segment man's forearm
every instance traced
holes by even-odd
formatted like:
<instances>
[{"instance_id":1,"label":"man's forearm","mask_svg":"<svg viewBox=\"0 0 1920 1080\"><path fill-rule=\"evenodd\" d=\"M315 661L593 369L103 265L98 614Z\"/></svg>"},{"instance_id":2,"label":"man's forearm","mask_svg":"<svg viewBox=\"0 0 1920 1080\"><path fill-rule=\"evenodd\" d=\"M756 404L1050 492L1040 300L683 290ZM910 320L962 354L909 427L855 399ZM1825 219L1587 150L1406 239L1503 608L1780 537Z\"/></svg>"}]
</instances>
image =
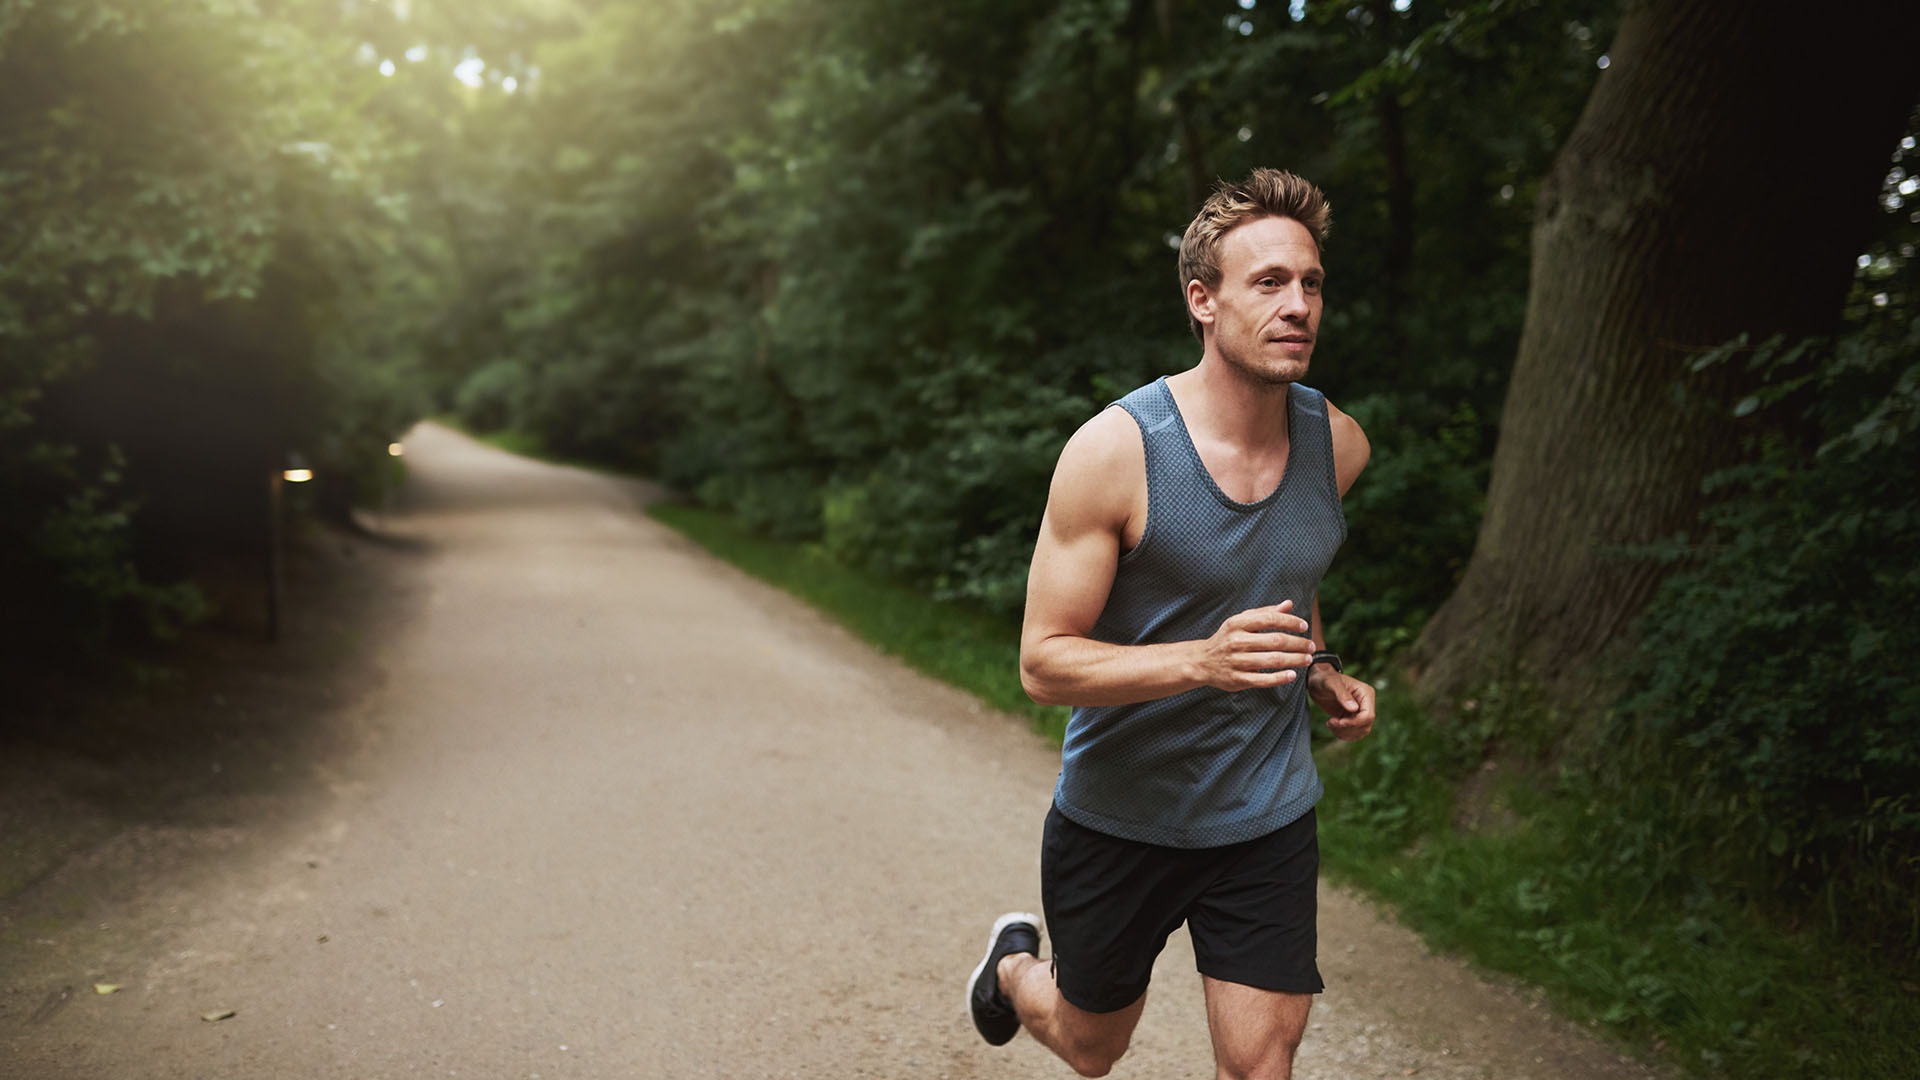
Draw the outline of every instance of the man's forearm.
<instances>
[{"instance_id":1,"label":"man's forearm","mask_svg":"<svg viewBox=\"0 0 1920 1080\"><path fill-rule=\"evenodd\" d=\"M1024 690L1038 703L1050 705L1101 706L1129 704L1169 697L1207 684L1200 661L1203 641L1142 645L1119 645L1086 638L1059 636L1022 648L1021 673Z\"/></svg>"}]
</instances>

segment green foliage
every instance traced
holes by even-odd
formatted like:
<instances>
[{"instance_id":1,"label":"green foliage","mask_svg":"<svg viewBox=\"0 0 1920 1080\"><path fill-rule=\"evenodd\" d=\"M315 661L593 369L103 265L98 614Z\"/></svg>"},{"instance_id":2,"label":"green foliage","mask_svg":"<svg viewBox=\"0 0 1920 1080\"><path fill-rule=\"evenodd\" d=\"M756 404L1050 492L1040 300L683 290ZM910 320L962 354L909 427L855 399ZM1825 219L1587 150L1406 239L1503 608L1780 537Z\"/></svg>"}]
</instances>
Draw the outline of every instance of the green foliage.
<instances>
[{"instance_id":1,"label":"green foliage","mask_svg":"<svg viewBox=\"0 0 1920 1080\"><path fill-rule=\"evenodd\" d=\"M1813 897L1830 926L1900 950L1910 965L1920 960L1920 684L1902 659L1920 646L1912 611L1920 601L1920 569L1899 554L1920 548L1920 318L1899 312L1874 318L1836 343L1720 350L1701 363L1747 362L1768 376L1765 390L1735 407L1764 425L1758 458L1716 476L1704 535L1677 548L1678 568L1647 617L1644 656L1630 677L1634 692L1608 741L1601 783L1642 788L1651 773L1666 780L1644 811L1686 854L1674 873L1713 876L1794 910Z\"/></svg>"},{"instance_id":2,"label":"green foliage","mask_svg":"<svg viewBox=\"0 0 1920 1080\"><path fill-rule=\"evenodd\" d=\"M63 642L76 641L91 648L105 642L118 618L132 617L148 635L165 639L205 614L204 598L189 583L155 584L144 579L134 565L128 524L135 505L120 494L122 461L112 448L95 470L82 465L73 449L40 443L30 448L17 466L0 472L0 480L29 479L37 484L48 504L38 515L0 518L0 580L7 581L18 606L10 610L36 613L40 622L33 632Z\"/></svg>"},{"instance_id":3,"label":"green foliage","mask_svg":"<svg viewBox=\"0 0 1920 1080\"><path fill-rule=\"evenodd\" d=\"M538 86L487 117L508 155L485 212L457 213L474 259L443 324L443 394L472 424L525 426L549 445L620 464L651 463L667 481L775 536L818 541L834 556L1009 615L1017 610L1051 460L1078 423L1134 385L1193 363L1168 245L1214 178L1277 162L1315 177L1339 207L1333 297L1314 382L1372 422L1379 495L1359 494L1349 512L1379 539L1355 540L1327 607L1354 653L1384 658L1445 594L1471 545L1485 461L1524 304L1529 194L1590 84L1610 5L1558 2L1483 5L1458 16L1422 4L1377 23L1370 10L1316 6L1298 23L1281 6L986 0L934 9L892 0L728 0L718 5L683 2L595 10L538 50ZM1392 149L1424 164L1412 183L1412 219L1389 221L1381 160ZM1406 114L1401 146L1377 125L1385 94ZM1404 240L1419 257L1398 269L1386 251Z\"/></svg>"},{"instance_id":4,"label":"green foliage","mask_svg":"<svg viewBox=\"0 0 1920 1080\"><path fill-rule=\"evenodd\" d=\"M1363 479L1343 501L1350 534L1321 593L1327 640L1338 643L1342 654L1362 664L1384 663L1410 643L1461 574L1477 532L1490 461L1485 423L1469 403L1459 403L1448 416L1426 398L1382 393L1363 397L1343 405L1370 435L1374 453Z\"/></svg>"},{"instance_id":5,"label":"green foliage","mask_svg":"<svg viewBox=\"0 0 1920 1080\"><path fill-rule=\"evenodd\" d=\"M1402 688L1379 680L1376 731L1360 744L1322 743L1317 752L1326 789L1322 814L1323 847L1350 862L1369 856L1380 858L1401 851L1418 838L1445 827L1452 807L1454 782L1480 761L1486 732L1467 725L1437 725L1423 721L1416 699Z\"/></svg>"},{"instance_id":6,"label":"green foliage","mask_svg":"<svg viewBox=\"0 0 1920 1080\"><path fill-rule=\"evenodd\" d=\"M454 395L453 406L459 421L483 433L523 427L516 413L516 402L527 393L525 386L529 377L523 365L515 359L500 359L474 370L460 385Z\"/></svg>"},{"instance_id":7,"label":"green foliage","mask_svg":"<svg viewBox=\"0 0 1920 1080\"><path fill-rule=\"evenodd\" d=\"M267 474L296 449L321 473L320 505L337 513L385 466L385 444L420 408L402 330L380 310L417 290L417 276L391 263L405 219L402 200L384 183L398 157L391 131L359 114L381 77L354 56L360 30L377 30L387 14L360 10L353 21L322 0L294 0L263 10L230 0L85 0L66 4L16 0L0 9L0 395L0 586L43 617L10 621L4 653L27 667L77 647L86 653L168 634L205 608L187 579L219 547L258 543Z\"/></svg>"}]
</instances>

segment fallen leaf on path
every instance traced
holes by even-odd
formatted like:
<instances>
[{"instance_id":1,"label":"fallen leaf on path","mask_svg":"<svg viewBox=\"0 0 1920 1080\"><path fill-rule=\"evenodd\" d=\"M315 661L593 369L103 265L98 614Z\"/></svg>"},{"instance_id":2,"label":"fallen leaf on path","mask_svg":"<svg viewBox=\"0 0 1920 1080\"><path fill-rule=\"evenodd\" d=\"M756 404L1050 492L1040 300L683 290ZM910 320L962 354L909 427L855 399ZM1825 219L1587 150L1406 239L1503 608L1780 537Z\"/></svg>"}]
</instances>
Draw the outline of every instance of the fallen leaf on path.
<instances>
[{"instance_id":1,"label":"fallen leaf on path","mask_svg":"<svg viewBox=\"0 0 1920 1080\"><path fill-rule=\"evenodd\" d=\"M208 1022L217 1022L232 1018L237 1014L235 1010L228 1009L209 1012L202 1015L202 1020Z\"/></svg>"},{"instance_id":2,"label":"fallen leaf on path","mask_svg":"<svg viewBox=\"0 0 1920 1080\"><path fill-rule=\"evenodd\" d=\"M123 988L121 984L100 983L96 983L93 987L95 994L104 996L119 992Z\"/></svg>"}]
</instances>

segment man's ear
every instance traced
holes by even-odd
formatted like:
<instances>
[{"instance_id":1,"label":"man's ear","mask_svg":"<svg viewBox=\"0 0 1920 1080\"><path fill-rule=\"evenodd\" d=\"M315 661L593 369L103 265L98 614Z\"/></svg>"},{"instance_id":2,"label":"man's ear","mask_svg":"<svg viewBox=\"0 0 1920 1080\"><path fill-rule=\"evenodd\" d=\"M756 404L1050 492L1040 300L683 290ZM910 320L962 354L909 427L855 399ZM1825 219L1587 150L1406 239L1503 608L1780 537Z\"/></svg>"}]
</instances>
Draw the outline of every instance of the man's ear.
<instances>
[{"instance_id":1,"label":"man's ear","mask_svg":"<svg viewBox=\"0 0 1920 1080\"><path fill-rule=\"evenodd\" d=\"M1190 279L1186 287L1186 298L1190 314L1194 320L1203 325L1211 325L1215 318L1211 293L1199 279Z\"/></svg>"}]
</instances>

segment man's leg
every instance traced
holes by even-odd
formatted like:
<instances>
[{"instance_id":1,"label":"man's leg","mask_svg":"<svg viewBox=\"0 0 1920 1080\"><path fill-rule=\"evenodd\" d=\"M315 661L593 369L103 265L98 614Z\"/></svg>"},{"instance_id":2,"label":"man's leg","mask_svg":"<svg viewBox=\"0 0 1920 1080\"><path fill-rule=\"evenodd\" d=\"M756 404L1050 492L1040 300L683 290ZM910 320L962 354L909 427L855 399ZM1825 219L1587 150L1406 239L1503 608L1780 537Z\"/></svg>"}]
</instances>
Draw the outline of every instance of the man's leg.
<instances>
[{"instance_id":1,"label":"man's leg","mask_svg":"<svg viewBox=\"0 0 1920 1080\"><path fill-rule=\"evenodd\" d=\"M1266 990L1203 976L1210 1031L1215 1052L1217 1080L1290 1080L1295 1053L1303 1036L1313 995Z\"/></svg>"},{"instance_id":2,"label":"man's leg","mask_svg":"<svg viewBox=\"0 0 1920 1080\"><path fill-rule=\"evenodd\" d=\"M970 983L969 1000L976 1026L991 1044L1004 1043L1022 1027L1083 1076L1105 1076L1126 1050L1142 1013L1153 964L1194 893L1193 853L1115 838L1073 823L1055 807L1049 811L1043 834L1041 866L1043 908L1053 944L1051 965L1040 960L1036 926L1031 916L1013 912L996 925L995 934L1012 924L1018 937L1005 943L998 936ZM1064 974L1069 1001L1054 974Z\"/></svg>"},{"instance_id":3,"label":"man's leg","mask_svg":"<svg viewBox=\"0 0 1920 1080\"><path fill-rule=\"evenodd\" d=\"M1133 1003L1112 1013L1092 1013L1074 1006L1060 994L1048 963L1029 953L1010 953L999 962L999 985L1012 1002L1025 1030L1084 1077L1104 1077L1128 1049L1132 1034L1142 1016L1146 998L1144 993Z\"/></svg>"}]
</instances>

